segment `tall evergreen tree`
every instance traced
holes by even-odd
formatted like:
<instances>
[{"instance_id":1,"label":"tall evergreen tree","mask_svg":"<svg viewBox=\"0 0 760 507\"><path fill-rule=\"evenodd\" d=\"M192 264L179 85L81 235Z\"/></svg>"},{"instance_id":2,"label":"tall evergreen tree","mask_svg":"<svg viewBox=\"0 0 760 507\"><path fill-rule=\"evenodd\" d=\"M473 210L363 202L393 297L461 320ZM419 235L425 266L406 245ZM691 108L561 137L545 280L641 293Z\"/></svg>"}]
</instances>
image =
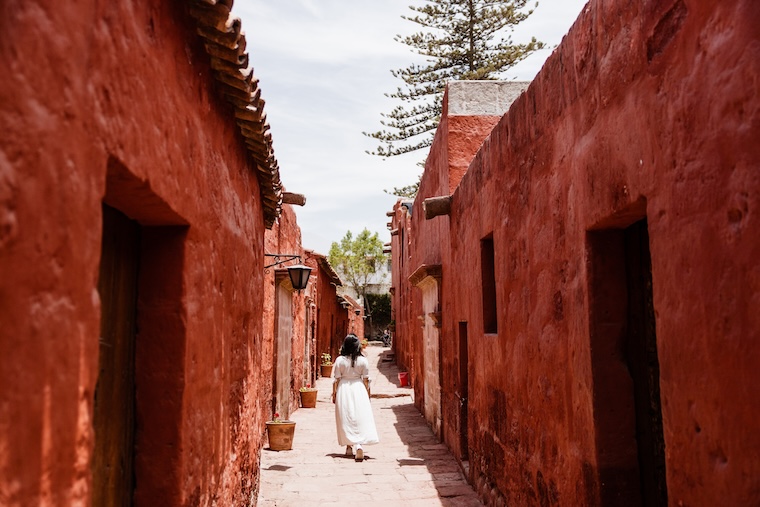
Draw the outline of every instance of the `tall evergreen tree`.
<instances>
[{"instance_id":1,"label":"tall evergreen tree","mask_svg":"<svg viewBox=\"0 0 760 507\"><path fill-rule=\"evenodd\" d=\"M381 142L377 149L367 153L387 157L412 152L430 146L441 115L443 93L446 82L453 80L480 80L497 79L504 72L544 45L533 37L529 43L517 44L512 42L511 33L515 26L532 14L533 10L523 10L528 0L427 0L424 6L409 6L417 15L401 17L424 27L423 31L404 37L397 35L394 39L413 48L428 61L427 65L414 64L391 72L394 76L402 79L406 85L387 95L403 102L383 117L382 125L390 129L364 134ZM413 185L404 188L406 192L416 190Z\"/></svg>"}]
</instances>

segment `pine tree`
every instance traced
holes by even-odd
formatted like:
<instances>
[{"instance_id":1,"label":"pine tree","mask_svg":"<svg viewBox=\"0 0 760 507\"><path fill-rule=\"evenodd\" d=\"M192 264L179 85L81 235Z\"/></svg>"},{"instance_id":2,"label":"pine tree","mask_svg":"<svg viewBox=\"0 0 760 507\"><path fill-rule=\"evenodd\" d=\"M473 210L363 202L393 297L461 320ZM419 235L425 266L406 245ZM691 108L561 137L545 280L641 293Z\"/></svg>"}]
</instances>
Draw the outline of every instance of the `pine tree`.
<instances>
[{"instance_id":1,"label":"pine tree","mask_svg":"<svg viewBox=\"0 0 760 507\"><path fill-rule=\"evenodd\" d=\"M390 129L364 134L381 142L376 150L367 152L384 158L416 151L430 146L441 115L443 93L446 82L453 80L483 80L494 79L544 45L534 38L527 44L513 44L510 33L516 25L532 14L532 10L522 11L528 0L426 0L426 4L420 7L410 6L417 14L412 17L402 16L402 18L421 25L425 30L406 37L396 36L396 40L413 48L428 61L427 65L414 64L391 72L394 76L402 79L406 85L388 96L399 100L403 103L384 116L381 125ZM416 189L416 184L395 191L407 191Z\"/></svg>"}]
</instances>

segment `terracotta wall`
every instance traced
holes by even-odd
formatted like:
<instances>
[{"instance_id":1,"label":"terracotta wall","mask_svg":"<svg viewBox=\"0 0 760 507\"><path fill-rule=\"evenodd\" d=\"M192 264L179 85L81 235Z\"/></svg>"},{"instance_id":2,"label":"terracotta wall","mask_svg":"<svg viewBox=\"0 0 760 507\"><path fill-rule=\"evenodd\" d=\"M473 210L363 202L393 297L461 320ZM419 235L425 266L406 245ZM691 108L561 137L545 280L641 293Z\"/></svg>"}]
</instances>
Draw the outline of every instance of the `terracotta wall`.
<instances>
[{"instance_id":1,"label":"terracotta wall","mask_svg":"<svg viewBox=\"0 0 760 507\"><path fill-rule=\"evenodd\" d=\"M421 309L415 307L412 297L412 288L407 279L411 273L409 263L409 244L408 240L411 228L411 221L410 208L413 209L413 202L408 200L399 200L394 206L391 216L391 259L392 267L391 272L392 318L394 323L392 348L400 371L406 370L412 378L411 383L415 386L412 369L414 357L412 347L416 340L414 336L419 327L413 320L413 316L421 314Z\"/></svg>"},{"instance_id":2,"label":"terracotta wall","mask_svg":"<svg viewBox=\"0 0 760 507\"><path fill-rule=\"evenodd\" d=\"M391 220L392 284L394 288L393 309L398 339L393 343L399 367L409 371L412 385L415 390L415 405L424 410L424 387L421 381L426 368L423 339L423 324L428 317L423 314L421 290L408 280L417 272L424 272L426 268L449 264L450 245L449 220L445 215L435 220L426 220L421 197L413 201L399 200L394 207ZM445 93L442 118L435 135L434 142L426 161L426 168L420 183L419 196L447 196L455 189L465 172L470 161L486 137L516 96L526 87L526 83L471 82L465 86L455 82ZM445 404L459 404L452 392L444 392ZM448 281L444 278L440 284L443 291ZM449 111L450 102L454 110Z\"/></svg>"},{"instance_id":3,"label":"terracotta wall","mask_svg":"<svg viewBox=\"0 0 760 507\"><path fill-rule=\"evenodd\" d=\"M343 309L342 316L342 330L346 330L342 333L341 341L341 345L344 338L349 334L355 334L360 340L364 339L365 328L364 311L362 304L347 294L343 294L341 297Z\"/></svg>"},{"instance_id":4,"label":"terracotta wall","mask_svg":"<svg viewBox=\"0 0 760 507\"><path fill-rule=\"evenodd\" d=\"M325 311L321 304L322 298L325 291L329 292L331 287L329 277L325 271L320 267L320 263L318 259L319 254L315 254L313 251L305 250L304 264L312 268L311 274L313 287L312 297L309 301L309 317L307 335L311 341L309 364L309 382L313 385L318 377L321 351L320 346L320 325L321 316ZM332 289L334 292L334 285Z\"/></svg>"},{"instance_id":5,"label":"terracotta wall","mask_svg":"<svg viewBox=\"0 0 760 507\"><path fill-rule=\"evenodd\" d=\"M272 392L272 400L262 400L265 404L263 412L270 414L279 413L282 418L287 417L299 407L299 390L308 374L303 369L304 362L305 340L307 332L307 310L314 299L315 281L310 277L308 289L298 291L294 291L286 268L299 262L295 259L266 269L264 276L264 309L263 313L264 335L262 354L264 361L261 366L263 376L273 389L265 389L261 392ZM305 255L301 246L301 233L292 206L283 204L282 213L271 229L266 231L264 238L264 251L266 255L265 265L274 264L278 259L273 254Z\"/></svg>"},{"instance_id":6,"label":"terracotta wall","mask_svg":"<svg viewBox=\"0 0 760 507\"><path fill-rule=\"evenodd\" d=\"M671 0L654 3L590 1L574 26L531 85L488 136L453 195L449 229L450 253L442 255L442 358L445 370L460 371L442 381L443 394L455 392L464 374L468 381L468 424L469 465L474 486L488 501L520 505L653 505L667 497L668 505L752 505L758 503L760 437L755 430L759 414L756 404L760 358L758 313L760 242L757 238L760 179L760 115L755 83L760 72L759 9L749 0L730 3ZM654 462L643 461L635 399L639 372L629 346L637 332L657 340L647 353L659 386L663 473ZM444 404L444 438L453 450L460 446L451 407ZM493 299L484 296L488 245L493 249ZM417 243L416 208L433 192L423 187L412 215L412 243ZM462 372L458 347L463 330L467 336L466 369ZM418 362L413 338L402 358L406 364ZM487 332L488 305L495 311L495 332ZM407 281L393 277L397 300ZM649 254L652 271L637 266ZM402 324L396 307L398 327L411 326L415 315ZM407 337L398 332L395 347ZM430 251L425 244L411 251Z\"/></svg>"},{"instance_id":7,"label":"terracotta wall","mask_svg":"<svg viewBox=\"0 0 760 507\"><path fill-rule=\"evenodd\" d=\"M262 325L263 247L264 225L259 185L228 105L219 98L205 52L183 2L70 2L39 1L3 3L0 9L0 63L5 70L0 85L0 305L0 495L3 505L89 505L93 497L91 465L98 435L94 430L94 397L99 374L101 303L98 287L103 219L102 202L120 210L140 232L135 355L136 414L135 505L246 505L256 493L263 421L270 415L262 410L260 390L268 385L257 366L266 363Z\"/></svg>"},{"instance_id":8,"label":"terracotta wall","mask_svg":"<svg viewBox=\"0 0 760 507\"><path fill-rule=\"evenodd\" d=\"M325 256L314 252L307 252L307 265L314 267L316 290L315 300L316 306L316 324L315 371L318 371L322 353L329 353L332 359L337 356L340 345L339 338L334 331L337 320L344 311L340 305L336 290L342 282L330 265Z\"/></svg>"},{"instance_id":9,"label":"terracotta wall","mask_svg":"<svg viewBox=\"0 0 760 507\"><path fill-rule=\"evenodd\" d=\"M305 261L307 265L313 268L314 285L313 298L315 317L314 327L316 335L314 339L313 374L315 379L321 363L321 354L328 353L333 361L337 357L345 337L350 331L361 337L364 331L364 314L361 305L348 296L338 295L337 287L342 286L342 282L339 276L330 264L326 256L307 249L305 253Z\"/></svg>"}]
</instances>

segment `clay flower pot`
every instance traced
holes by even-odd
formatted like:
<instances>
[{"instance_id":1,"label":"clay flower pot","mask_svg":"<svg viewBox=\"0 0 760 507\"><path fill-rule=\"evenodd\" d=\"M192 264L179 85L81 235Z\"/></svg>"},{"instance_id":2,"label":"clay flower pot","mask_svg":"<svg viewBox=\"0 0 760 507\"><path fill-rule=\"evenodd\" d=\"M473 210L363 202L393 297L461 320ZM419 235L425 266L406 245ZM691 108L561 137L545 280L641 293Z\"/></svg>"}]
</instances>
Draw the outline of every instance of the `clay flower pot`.
<instances>
[{"instance_id":1,"label":"clay flower pot","mask_svg":"<svg viewBox=\"0 0 760 507\"><path fill-rule=\"evenodd\" d=\"M275 414L275 417L273 421L267 421L266 425L270 451L271 450L279 451L284 450L291 450L293 441L296 423L293 421L284 420L284 421L279 420L279 414Z\"/></svg>"},{"instance_id":2,"label":"clay flower pot","mask_svg":"<svg viewBox=\"0 0 760 507\"><path fill-rule=\"evenodd\" d=\"M318 390L307 385L307 387L300 388L301 408L316 408Z\"/></svg>"},{"instance_id":3,"label":"clay flower pot","mask_svg":"<svg viewBox=\"0 0 760 507\"><path fill-rule=\"evenodd\" d=\"M324 378L328 378L331 377L332 371L332 364L324 364L320 365L320 376Z\"/></svg>"}]
</instances>

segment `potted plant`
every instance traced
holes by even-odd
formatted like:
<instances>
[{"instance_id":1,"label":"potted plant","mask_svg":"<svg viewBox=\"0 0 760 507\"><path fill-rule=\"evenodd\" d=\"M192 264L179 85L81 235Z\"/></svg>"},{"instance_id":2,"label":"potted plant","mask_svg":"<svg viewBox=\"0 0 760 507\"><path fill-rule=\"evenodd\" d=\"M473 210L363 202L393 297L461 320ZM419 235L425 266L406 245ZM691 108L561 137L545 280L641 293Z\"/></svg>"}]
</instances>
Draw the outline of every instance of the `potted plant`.
<instances>
[{"instance_id":1,"label":"potted plant","mask_svg":"<svg viewBox=\"0 0 760 507\"><path fill-rule=\"evenodd\" d=\"M330 377L332 373L332 364L333 366L331 355L328 353L322 353L321 356L320 375L326 378Z\"/></svg>"},{"instance_id":2,"label":"potted plant","mask_svg":"<svg viewBox=\"0 0 760 507\"><path fill-rule=\"evenodd\" d=\"M270 450L280 451L283 450L291 450L292 446L296 422L295 421L283 420L280 419L279 413L275 413L273 420L266 422L267 432Z\"/></svg>"},{"instance_id":3,"label":"potted plant","mask_svg":"<svg viewBox=\"0 0 760 507\"><path fill-rule=\"evenodd\" d=\"M368 341L366 338L362 338L364 339L361 339L361 347L362 349L366 349L366 346L367 348L369 342Z\"/></svg>"},{"instance_id":4,"label":"potted plant","mask_svg":"<svg viewBox=\"0 0 760 507\"><path fill-rule=\"evenodd\" d=\"M312 388L310 384L308 384L304 387L300 387L301 408L316 408L318 390L316 388Z\"/></svg>"}]
</instances>

